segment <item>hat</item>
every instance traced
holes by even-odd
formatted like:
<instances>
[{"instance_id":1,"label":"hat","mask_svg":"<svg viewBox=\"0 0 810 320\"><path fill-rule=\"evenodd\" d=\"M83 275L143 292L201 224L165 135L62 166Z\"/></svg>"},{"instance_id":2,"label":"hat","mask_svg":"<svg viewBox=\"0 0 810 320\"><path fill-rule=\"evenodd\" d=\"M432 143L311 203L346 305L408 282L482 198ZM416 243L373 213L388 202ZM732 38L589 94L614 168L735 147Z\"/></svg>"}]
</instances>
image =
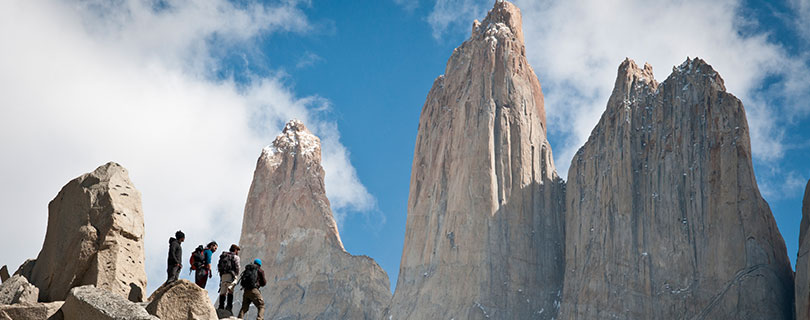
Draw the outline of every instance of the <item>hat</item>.
<instances>
[{"instance_id":1,"label":"hat","mask_svg":"<svg viewBox=\"0 0 810 320\"><path fill-rule=\"evenodd\" d=\"M255 259L254 262L256 264L259 266L263 265L262 264L262 263L261 259Z\"/></svg>"}]
</instances>

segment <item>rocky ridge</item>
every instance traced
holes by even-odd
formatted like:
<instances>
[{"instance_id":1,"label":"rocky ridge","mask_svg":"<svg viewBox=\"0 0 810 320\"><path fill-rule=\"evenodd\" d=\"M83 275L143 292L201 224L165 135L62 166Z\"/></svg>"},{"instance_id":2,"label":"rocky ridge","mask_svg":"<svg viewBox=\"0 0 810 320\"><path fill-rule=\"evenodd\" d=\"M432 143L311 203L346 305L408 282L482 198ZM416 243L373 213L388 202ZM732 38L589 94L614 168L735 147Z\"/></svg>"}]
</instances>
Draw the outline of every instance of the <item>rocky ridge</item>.
<instances>
[{"instance_id":1,"label":"rocky ridge","mask_svg":"<svg viewBox=\"0 0 810 320\"><path fill-rule=\"evenodd\" d=\"M428 95L420 118L412 168L405 239L398 281L389 314L394 319L474 319L487 318L510 319L552 319L556 316L563 283L564 238L564 182L556 175L551 148L546 138L546 122L542 90L537 77L526 59L520 10L511 3L497 1L483 22L474 21L470 38L453 51L443 75L436 79Z\"/></svg>"},{"instance_id":2,"label":"rocky ridge","mask_svg":"<svg viewBox=\"0 0 810 320\"><path fill-rule=\"evenodd\" d=\"M242 261L249 264L256 258L262 259L268 283L262 290L263 299L267 302L265 319L380 319L391 298L388 276L370 257L354 256L345 251L325 192L324 179L325 173L321 165L320 140L308 131L302 122L292 119L270 146L263 149L258 161L245 208L240 244ZM235 305L241 305L241 295L235 295Z\"/></svg>"},{"instance_id":3,"label":"rocky ridge","mask_svg":"<svg viewBox=\"0 0 810 320\"><path fill-rule=\"evenodd\" d=\"M703 60L695 58L682 63L663 83L656 83L650 65L640 68L629 59L622 63L606 110L587 142L573 158L568 177L566 201L566 271L560 319L694 319L792 319L792 273L784 243L768 205L759 194L753 171L748 126L742 103L726 91L721 77Z\"/></svg>"}]
</instances>

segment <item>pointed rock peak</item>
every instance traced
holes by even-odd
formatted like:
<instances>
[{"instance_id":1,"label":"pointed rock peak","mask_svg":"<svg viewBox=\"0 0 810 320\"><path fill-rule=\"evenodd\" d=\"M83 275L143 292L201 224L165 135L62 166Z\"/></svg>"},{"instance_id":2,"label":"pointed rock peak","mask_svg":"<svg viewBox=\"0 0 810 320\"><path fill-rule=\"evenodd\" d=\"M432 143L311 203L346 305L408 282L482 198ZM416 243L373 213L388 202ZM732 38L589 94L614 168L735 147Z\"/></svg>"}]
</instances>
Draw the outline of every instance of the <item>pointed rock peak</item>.
<instances>
[{"instance_id":1,"label":"pointed rock peak","mask_svg":"<svg viewBox=\"0 0 810 320\"><path fill-rule=\"evenodd\" d=\"M290 153L311 154L320 150L320 139L308 130L301 120L293 119L287 123L281 133L275 139L271 145L264 148L262 153L271 155L279 152Z\"/></svg>"},{"instance_id":2,"label":"pointed rock peak","mask_svg":"<svg viewBox=\"0 0 810 320\"><path fill-rule=\"evenodd\" d=\"M631 58L626 58L619 66L617 78L617 82L621 80L640 81L646 83L656 83L654 77L652 67L649 63L645 63L643 68L638 67L638 66Z\"/></svg>"},{"instance_id":3,"label":"pointed rock peak","mask_svg":"<svg viewBox=\"0 0 810 320\"><path fill-rule=\"evenodd\" d=\"M712 66L702 59L695 57L694 59L687 57L685 61L680 65L676 67L673 67L672 73L669 77L689 78L693 78L697 80L705 79L708 81L720 91L726 91L722 77L714 70Z\"/></svg>"},{"instance_id":4,"label":"pointed rock peak","mask_svg":"<svg viewBox=\"0 0 810 320\"><path fill-rule=\"evenodd\" d=\"M481 23L476 20L473 23L473 36L480 35L491 35L494 33L509 34L513 35L521 43L523 43L522 22L522 17L520 11L517 6L507 1L500 0L496 0L493 8L488 13L485 19Z\"/></svg>"},{"instance_id":5,"label":"pointed rock peak","mask_svg":"<svg viewBox=\"0 0 810 320\"><path fill-rule=\"evenodd\" d=\"M654 91L658 87L658 83L655 79L651 65L647 63L641 69L632 59L626 58L620 65L617 73L617 77L615 81L613 94L611 99L619 99L626 100L632 92L647 92Z\"/></svg>"}]
</instances>

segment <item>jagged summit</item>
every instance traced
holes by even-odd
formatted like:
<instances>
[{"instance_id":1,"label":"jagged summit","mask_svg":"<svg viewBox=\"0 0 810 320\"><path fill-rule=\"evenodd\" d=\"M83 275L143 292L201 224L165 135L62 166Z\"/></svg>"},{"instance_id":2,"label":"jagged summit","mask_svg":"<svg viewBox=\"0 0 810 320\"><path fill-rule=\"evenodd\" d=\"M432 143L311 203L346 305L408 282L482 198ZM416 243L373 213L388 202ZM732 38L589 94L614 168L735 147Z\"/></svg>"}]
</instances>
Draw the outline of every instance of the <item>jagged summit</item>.
<instances>
[{"instance_id":1,"label":"jagged summit","mask_svg":"<svg viewBox=\"0 0 810 320\"><path fill-rule=\"evenodd\" d=\"M485 19L481 22L474 20L472 30L472 38L492 36L495 33L501 33L509 35L514 35L517 40L522 44L523 43L522 22L522 17L519 8L510 2L502 1L496 1L493 7L488 13Z\"/></svg>"},{"instance_id":2,"label":"jagged summit","mask_svg":"<svg viewBox=\"0 0 810 320\"><path fill-rule=\"evenodd\" d=\"M296 153L310 154L316 151L320 152L320 139L308 130L301 120L293 119L288 122L280 134L276 137L272 144L263 149L263 154L267 154L271 155L279 152Z\"/></svg>"}]
</instances>

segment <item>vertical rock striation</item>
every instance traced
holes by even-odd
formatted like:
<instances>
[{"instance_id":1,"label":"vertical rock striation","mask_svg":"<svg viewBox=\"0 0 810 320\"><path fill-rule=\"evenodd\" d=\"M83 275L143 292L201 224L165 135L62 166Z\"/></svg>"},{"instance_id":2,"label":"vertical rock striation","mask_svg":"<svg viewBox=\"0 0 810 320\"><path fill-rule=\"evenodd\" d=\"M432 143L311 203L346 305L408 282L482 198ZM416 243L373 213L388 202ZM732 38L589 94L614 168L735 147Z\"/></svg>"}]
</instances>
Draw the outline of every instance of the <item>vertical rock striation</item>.
<instances>
[{"instance_id":1,"label":"vertical rock striation","mask_svg":"<svg viewBox=\"0 0 810 320\"><path fill-rule=\"evenodd\" d=\"M606 110L587 142L574 157L569 171L566 200L566 270L561 319L792 319L793 276L784 244L768 205L760 195L753 172L748 127L742 103L726 91L721 77L704 60L687 59L662 83L655 82L650 65L640 68L629 59L622 63Z\"/></svg>"},{"instance_id":2,"label":"vertical rock striation","mask_svg":"<svg viewBox=\"0 0 810 320\"><path fill-rule=\"evenodd\" d=\"M309 132L301 121L291 120L270 147L264 148L258 161L245 209L240 243L242 247L242 261L248 263L257 258L262 258L268 284L262 291L266 303L266 319L380 319L391 298L388 276L370 257L354 256L344 250L324 187L324 171L321 165L320 140Z\"/></svg>"},{"instance_id":3,"label":"vertical rock striation","mask_svg":"<svg viewBox=\"0 0 810 320\"><path fill-rule=\"evenodd\" d=\"M398 281L390 313L391 319L551 319L557 315L562 285L564 254L564 183L556 174L550 146L546 138L546 119L540 83L525 57L520 10L511 3L498 1L482 22L474 21L471 37L455 50L449 60L444 74L436 79L423 107L414 151L406 231Z\"/></svg>"},{"instance_id":4,"label":"vertical rock striation","mask_svg":"<svg viewBox=\"0 0 810 320\"><path fill-rule=\"evenodd\" d=\"M795 284L795 292L796 296L795 301L796 315L796 319L810 319L810 255L807 254L810 252L810 235L808 230L810 226L810 181L808 181L803 201L802 212L802 217L800 225L799 242L799 250L796 263Z\"/></svg>"},{"instance_id":5,"label":"vertical rock striation","mask_svg":"<svg viewBox=\"0 0 810 320\"><path fill-rule=\"evenodd\" d=\"M140 194L129 179L128 172L119 164L110 162L69 182L49 204L49 214L47 230L43 246L36 260L28 260L18 271L39 289L39 301L64 301L71 288L86 285L93 285L134 301L142 301L147 279L144 264L144 222Z\"/></svg>"}]
</instances>

